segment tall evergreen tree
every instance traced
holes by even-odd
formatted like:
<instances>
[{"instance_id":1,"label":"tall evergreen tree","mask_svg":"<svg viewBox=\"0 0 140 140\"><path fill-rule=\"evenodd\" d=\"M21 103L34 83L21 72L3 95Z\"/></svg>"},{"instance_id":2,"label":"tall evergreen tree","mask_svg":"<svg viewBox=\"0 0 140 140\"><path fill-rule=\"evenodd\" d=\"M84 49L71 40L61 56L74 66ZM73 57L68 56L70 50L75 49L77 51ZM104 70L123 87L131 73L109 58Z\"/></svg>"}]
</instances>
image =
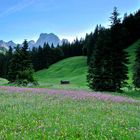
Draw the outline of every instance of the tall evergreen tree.
<instances>
[{"instance_id":1,"label":"tall evergreen tree","mask_svg":"<svg viewBox=\"0 0 140 140\"><path fill-rule=\"evenodd\" d=\"M8 77L7 77L9 81L9 82L13 83L11 82L15 82L18 74L18 71L21 70L20 61L21 63L20 52L20 48L18 44L16 48L15 49L15 53L14 51L13 56L11 60L10 61L8 75Z\"/></svg>"},{"instance_id":2,"label":"tall evergreen tree","mask_svg":"<svg viewBox=\"0 0 140 140\"><path fill-rule=\"evenodd\" d=\"M9 66L8 79L11 82L17 82L19 84L23 84L21 83L27 84L29 82L34 82L33 73L33 67L31 61L30 54L28 48L28 42L25 40L23 43L22 47L18 46L20 45L17 46L12 58ZM26 83L23 82L27 81L26 82Z\"/></svg>"},{"instance_id":3,"label":"tall evergreen tree","mask_svg":"<svg viewBox=\"0 0 140 140\"><path fill-rule=\"evenodd\" d=\"M112 70L111 51L110 47L111 48L110 31L110 30L100 27L99 32L98 39L96 41L95 48L94 48L92 56L90 60L89 66L87 79L90 87L95 90L98 91L114 91L113 83L112 78Z\"/></svg>"},{"instance_id":4,"label":"tall evergreen tree","mask_svg":"<svg viewBox=\"0 0 140 140\"><path fill-rule=\"evenodd\" d=\"M128 70L127 66L128 60L128 54L124 49L126 45L126 40L125 36L126 32L124 32L124 29L120 21L119 14L116 9L115 7L111 17L112 22L111 31L111 37L112 45L111 43L112 59L112 68L113 82L113 86L114 84L115 91L119 91L123 85L124 85L127 78L128 78L127 76Z\"/></svg>"},{"instance_id":5,"label":"tall evergreen tree","mask_svg":"<svg viewBox=\"0 0 140 140\"><path fill-rule=\"evenodd\" d=\"M6 71L5 64L6 58L4 54L2 53L0 53L0 77L6 78L5 77L5 69Z\"/></svg>"},{"instance_id":6,"label":"tall evergreen tree","mask_svg":"<svg viewBox=\"0 0 140 140\"><path fill-rule=\"evenodd\" d=\"M9 47L9 50L6 52L5 57L6 58L5 61L4 73L4 77L7 78L7 75L9 70L10 60L12 59L13 53L13 49L10 45Z\"/></svg>"},{"instance_id":7,"label":"tall evergreen tree","mask_svg":"<svg viewBox=\"0 0 140 140\"><path fill-rule=\"evenodd\" d=\"M111 24L111 29L106 29L101 27L97 29L99 33L98 36L94 45L95 45L91 59L89 65L89 69L87 78L88 80L89 86L93 89L99 91L120 91L120 90L124 83L125 85L125 81L127 78L127 66L126 64L128 63L127 54L124 50L125 43L124 36L125 33L120 23L120 19L118 17L119 13L117 13L117 9L115 7L111 17L112 22L111 20L112 26Z\"/></svg>"},{"instance_id":8,"label":"tall evergreen tree","mask_svg":"<svg viewBox=\"0 0 140 140\"><path fill-rule=\"evenodd\" d=\"M113 26L120 23L121 19L119 17L120 14L118 12L117 7L114 7L112 14L110 18L111 24L111 26Z\"/></svg>"},{"instance_id":9,"label":"tall evergreen tree","mask_svg":"<svg viewBox=\"0 0 140 140\"><path fill-rule=\"evenodd\" d=\"M93 51L95 47L95 43L96 43L98 37L99 29L98 24L95 29L94 33L92 33L89 35L87 35L85 40L84 47L85 48L87 49L87 62L89 65L90 59L92 57Z\"/></svg>"}]
</instances>

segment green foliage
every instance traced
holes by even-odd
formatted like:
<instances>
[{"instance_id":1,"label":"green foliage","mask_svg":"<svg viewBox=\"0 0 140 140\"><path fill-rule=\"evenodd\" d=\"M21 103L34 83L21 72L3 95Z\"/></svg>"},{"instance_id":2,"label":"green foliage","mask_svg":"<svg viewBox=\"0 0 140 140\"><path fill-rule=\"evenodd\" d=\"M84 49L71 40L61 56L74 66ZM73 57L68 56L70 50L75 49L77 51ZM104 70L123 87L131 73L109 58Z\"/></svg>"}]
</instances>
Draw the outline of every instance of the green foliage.
<instances>
[{"instance_id":1,"label":"green foliage","mask_svg":"<svg viewBox=\"0 0 140 140\"><path fill-rule=\"evenodd\" d=\"M110 16L111 26L117 25L116 24L120 23L121 19L120 21L120 18L117 17L121 14L118 13L117 7L114 7L112 14L111 18Z\"/></svg>"},{"instance_id":2,"label":"green foliage","mask_svg":"<svg viewBox=\"0 0 140 140\"><path fill-rule=\"evenodd\" d=\"M126 45L125 39L125 35L124 35L125 33L121 25L122 24L118 24L114 26L111 29L111 33L112 49L113 56L112 58L112 62L113 66L112 64L113 71L112 69L113 80L113 84L116 91L120 90L126 83L125 81L128 79L127 72L128 74L128 66L127 68L128 60L128 53L124 50Z\"/></svg>"},{"instance_id":3,"label":"green foliage","mask_svg":"<svg viewBox=\"0 0 140 140\"><path fill-rule=\"evenodd\" d=\"M45 69L37 72L34 74L34 76L37 80L39 83L40 87L61 88L79 89L87 89L86 77L87 73L87 66L86 61L87 61L86 57L82 56L78 56L80 57L73 57L65 59L55 64L51 65L49 69ZM70 80L70 85L60 85L60 81L63 80Z\"/></svg>"},{"instance_id":4,"label":"green foliage","mask_svg":"<svg viewBox=\"0 0 140 140\"><path fill-rule=\"evenodd\" d=\"M27 82L23 82L21 81L26 81L28 82L27 83L32 82L34 81L33 74L33 70L29 51L28 50L28 44L26 40L23 43L22 47L18 46L17 46L15 51L10 62L8 74L8 78L9 82L13 83L13 82L17 83L21 84L19 83L24 83L24 85Z\"/></svg>"},{"instance_id":5,"label":"green foliage","mask_svg":"<svg viewBox=\"0 0 140 140\"><path fill-rule=\"evenodd\" d=\"M126 15L124 19L123 20L122 25L125 29L126 27L127 33L128 31L127 41L128 45L127 43L127 47L134 43L135 42L140 38L140 25L139 27L140 21L140 10L137 11L133 14L131 14L127 16Z\"/></svg>"},{"instance_id":6,"label":"green foliage","mask_svg":"<svg viewBox=\"0 0 140 140\"><path fill-rule=\"evenodd\" d=\"M136 57L136 50L137 50L139 46L140 40L137 41L131 45L126 49L126 52L128 52L128 57L129 61L128 66L128 78L127 82L130 87L132 88L133 86L133 80L134 68Z\"/></svg>"},{"instance_id":7,"label":"green foliage","mask_svg":"<svg viewBox=\"0 0 140 140\"><path fill-rule=\"evenodd\" d=\"M8 75L8 79L10 83L11 81L11 83L16 81L16 76L17 78L18 73L21 69L22 67L21 63L22 59L21 58L19 45L17 45L17 46L11 60L10 61Z\"/></svg>"},{"instance_id":8,"label":"green foliage","mask_svg":"<svg viewBox=\"0 0 140 140\"><path fill-rule=\"evenodd\" d=\"M1 78L0 79L0 86L1 86L8 83L8 80Z\"/></svg>"},{"instance_id":9,"label":"green foliage","mask_svg":"<svg viewBox=\"0 0 140 140\"><path fill-rule=\"evenodd\" d=\"M10 62L10 61L12 57L12 53L13 49L10 47L9 46L9 50L8 50L4 53L0 53L0 77L7 78L7 74L9 69L8 69Z\"/></svg>"},{"instance_id":10,"label":"green foliage","mask_svg":"<svg viewBox=\"0 0 140 140\"><path fill-rule=\"evenodd\" d=\"M83 54L83 40L81 40L75 39L77 40L73 40L75 41L71 43L63 42L63 44L59 45L58 43L57 47L54 47L52 43L51 47L47 42L47 44L45 43L43 47L39 46L38 48L34 47L33 48L31 52L30 52L32 60L33 66L35 70L36 71L41 70L45 68L47 68L51 65L65 58L71 57L74 56L82 56Z\"/></svg>"},{"instance_id":11,"label":"green foliage","mask_svg":"<svg viewBox=\"0 0 140 140\"><path fill-rule=\"evenodd\" d=\"M0 47L0 54L5 54L7 51L7 49L3 47Z\"/></svg>"},{"instance_id":12,"label":"green foliage","mask_svg":"<svg viewBox=\"0 0 140 140\"><path fill-rule=\"evenodd\" d=\"M111 17L111 22L112 24L110 29L106 29L102 27L98 27L98 35L95 43L94 44L95 47L91 49L93 53L91 58L89 65L88 75L87 78L89 85L89 87L97 91L120 91L121 89L124 85L127 78L127 71L128 73L127 65L128 61L127 56L128 58L127 52L123 51L126 45L126 39L127 33L125 29L122 26L118 17L119 13L117 13L117 9L115 7Z\"/></svg>"},{"instance_id":13,"label":"green foliage","mask_svg":"<svg viewBox=\"0 0 140 140\"><path fill-rule=\"evenodd\" d=\"M28 70L21 71L19 72L16 78L16 83L17 85L26 86L30 83L34 85L38 85L37 81L34 79L33 74L34 71L31 69L26 69Z\"/></svg>"},{"instance_id":14,"label":"green foliage","mask_svg":"<svg viewBox=\"0 0 140 140\"><path fill-rule=\"evenodd\" d=\"M135 86L135 87L140 88L140 44L139 44L137 49L136 52L136 56L134 68L134 72L133 79L134 81L133 82Z\"/></svg>"},{"instance_id":15,"label":"green foliage","mask_svg":"<svg viewBox=\"0 0 140 140\"><path fill-rule=\"evenodd\" d=\"M99 30L98 32L99 29L98 24L95 29L94 33L89 34L91 35L86 35L86 37L84 43L84 48L85 48L87 52L86 56L87 54L87 62L89 65L90 61L91 57L92 57L94 48L97 47L95 45L98 38L98 36Z\"/></svg>"},{"instance_id":16,"label":"green foliage","mask_svg":"<svg viewBox=\"0 0 140 140\"><path fill-rule=\"evenodd\" d=\"M33 72L34 71L27 69L29 70L20 71L18 77L18 79L24 80L25 79L31 82L35 81L34 80L32 76Z\"/></svg>"},{"instance_id":17,"label":"green foliage","mask_svg":"<svg viewBox=\"0 0 140 140\"><path fill-rule=\"evenodd\" d=\"M18 95L17 93L9 94L6 92L0 92L0 106L1 110L0 115L0 139L6 139L10 140L15 139L36 139L40 140L47 139L51 140L62 139L69 139L74 140L78 139L83 140L81 139L94 140L109 140L113 139L120 140L137 140L140 138L139 131L140 113L139 104L121 103L115 103L106 101L90 100L91 99L85 100L76 100L70 99L60 96L41 94L26 93L20 92Z\"/></svg>"},{"instance_id":18,"label":"green foliage","mask_svg":"<svg viewBox=\"0 0 140 140\"><path fill-rule=\"evenodd\" d=\"M114 91L114 89L112 81L113 81L112 76L112 63L111 59L112 57L111 52L112 54L110 47L110 41L111 43L110 36L110 31L105 29L105 28L100 27L98 30L99 30L98 40L97 38L96 42L96 46L93 51L92 57L89 64L89 67L87 79L90 87L91 88L97 91Z\"/></svg>"},{"instance_id":19,"label":"green foliage","mask_svg":"<svg viewBox=\"0 0 140 140\"><path fill-rule=\"evenodd\" d=\"M6 59L5 55L0 53L0 77L4 77L4 69L5 71L4 67L5 69L5 63L4 63Z\"/></svg>"}]
</instances>

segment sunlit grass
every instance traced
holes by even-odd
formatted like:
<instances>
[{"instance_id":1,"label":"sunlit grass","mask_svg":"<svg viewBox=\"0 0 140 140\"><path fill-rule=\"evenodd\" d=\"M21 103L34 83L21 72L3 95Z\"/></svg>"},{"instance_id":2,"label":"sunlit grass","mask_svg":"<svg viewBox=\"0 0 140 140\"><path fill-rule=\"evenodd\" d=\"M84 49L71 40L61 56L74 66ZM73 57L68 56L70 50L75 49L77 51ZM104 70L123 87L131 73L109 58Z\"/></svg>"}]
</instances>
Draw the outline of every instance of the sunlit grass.
<instances>
[{"instance_id":1,"label":"sunlit grass","mask_svg":"<svg viewBox=\"0 0 140 140\"><path fill-rule=\"evenodd\" d=\"M86 78L87 72L87 68L86 57L82 56L78 56L80 57L73 57L65 59L49 67L51 68L48 69L39 71L35 73L35 77L39 83L40 85L39 87L55 88L68 89L88 89ZM70 84L68 85L60 85L60 81L63 80L69 80L70 82Z\"/></svg>"},{"instance_id":2,"label":"sunlit grass","mask_svg":"<svg viewBox=\"0 0 140 140\"><path fill-rule=\"evenodd\" d=\"M0 86L8 83L8 80L1 78L0 79Z\"/></svg>"},{"instance_id":3,"label":"sunlit grass","mask_svg":"<svg viewBox=\"0 0 140 140\"><path fill-rule=\"evenodd\" d=\"M128 72L128 79L129 77L128 81L127 81L130 86L133 86L133 79L134 67L136 56L136 50L138 47L140 43L140 40L139 40L133 44L126 49L126 50L128 53L129 57Z\"/></svg>"},{"instance_id":4,"label":"sunlit grass","mask_svg":"<svg viewBox=\"0 0 140 140\"><path fill-rule=\"evenodd\" d=\"M64 139L77 140L75 139L84 140L90 140L94 139L103 140L107 139L126 140L136 140L140 139L140 111L139 104L131 103L115 103L107 101L101 101L94 99L77 100L59 95L35 94L27 92L21 93L9 94L8 92L4 91L0 93L0 139L14 140L17 139L37 139L41 140L44 139L55 140L60 139Z\"/></svg>"}]
</instances>

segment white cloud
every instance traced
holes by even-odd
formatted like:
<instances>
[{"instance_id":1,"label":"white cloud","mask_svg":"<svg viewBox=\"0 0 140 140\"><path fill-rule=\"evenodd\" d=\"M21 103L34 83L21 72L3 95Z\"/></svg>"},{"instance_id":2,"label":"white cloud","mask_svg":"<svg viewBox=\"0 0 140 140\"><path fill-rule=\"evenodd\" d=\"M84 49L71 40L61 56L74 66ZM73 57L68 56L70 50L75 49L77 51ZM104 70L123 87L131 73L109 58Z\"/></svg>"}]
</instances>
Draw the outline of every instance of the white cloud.
<instances>
[{"instance_id":1,"label":"white cloud","mask_svg":"<svg viewBox=\"0 0 140 140\"><path fill-rule=\"evenodd\" d=\"M35 2L38 0L22 0L18 3L17 3L14 5L8 8L4 11L1 13L0 14L0 18L6 16L10 15L17 12L22 10L30 6Z\"/></svg>"}]
</instances>

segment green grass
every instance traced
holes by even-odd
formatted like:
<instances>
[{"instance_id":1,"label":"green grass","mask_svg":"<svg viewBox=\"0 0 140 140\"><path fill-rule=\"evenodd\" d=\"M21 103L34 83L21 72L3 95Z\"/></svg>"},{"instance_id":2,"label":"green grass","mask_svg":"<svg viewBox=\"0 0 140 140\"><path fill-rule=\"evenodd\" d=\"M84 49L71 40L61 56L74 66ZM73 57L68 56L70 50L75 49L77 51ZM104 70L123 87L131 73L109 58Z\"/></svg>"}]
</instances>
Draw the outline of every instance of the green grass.
<instances>
[{"instance_id":1,"label":"green grass","mask_svg":"<svg viewBox=\"0 0 140 140\"><path fill-rule=\"evenodd\" d=\"M128 79L129 77L128 81L127 81L130 86L133 86L133 74L135 61L136 55L136 50L138 47L140 43L140 40L139 40L136 42L126 49L126 50L128 53L129 57L128 72Z\"/></svg>"},{"instance_id":2,"label":"green grass","mask_svg":"<svg viewBox=\"0 0 140 140\"><path fill-rule=\"evenodd\" d=\"M75 89L88 89L86 78L87 72L86 57L81 56L79 57L74 57L66 59L63 60L51 66L50 67L50 68L46 70L42 70L36 73L35 74L36 79L39 81L40 87L55 88ZM128 73L128 78L127 82L128 84L131 88L132 90L133 84L133 72L136 55L136 50L138 47L140 43L140 40L139 40L133 44L126 49L126 52L127 50L129 56ZM60 85L60 80L70 80L72 84L68 85Z\"/></svg>"},{"instance_id":3,"label":"green grass","mask_svg":"<svg viewBox=\"0 0 140 140\"><path fill-rule=\"evenodd\" d=\"M80 57L73 57L65 59L49 67L51 68L43 70L42 70L35 73L35 77L39 83L40 85L40 87L54 88L58 88L75 89L88 89L87 83L86 80L87 70L86 57L82 56L78 56ZM62 80L68 80L70 81L70 85L60 85L60 81Z\"/></svg>"},{"instance_id":4,"label":"green grass","mask_svg":"<svg viewBox=\"0 0 140 140\"><path fill-rule=\"evenodd\" d=\"M0 140L16 140L27 139L31 140L35 139L42 140L140 140L140 111L139 104L119 103L108 102L96 100L73 100L73 99L60 96L43 94L24 93L20 93L10 94L4 91L0 93Z\"/></svg>"},{"instance_id":5,"label":"green grass","mask_svg":"<svg viewBox=\"0 0 140 140\"><path fill-rule=\"evenodd\" d=\"M0 86L8 83L8 80L1 78L0 79Z\"/></svg>"}]
</instances>

